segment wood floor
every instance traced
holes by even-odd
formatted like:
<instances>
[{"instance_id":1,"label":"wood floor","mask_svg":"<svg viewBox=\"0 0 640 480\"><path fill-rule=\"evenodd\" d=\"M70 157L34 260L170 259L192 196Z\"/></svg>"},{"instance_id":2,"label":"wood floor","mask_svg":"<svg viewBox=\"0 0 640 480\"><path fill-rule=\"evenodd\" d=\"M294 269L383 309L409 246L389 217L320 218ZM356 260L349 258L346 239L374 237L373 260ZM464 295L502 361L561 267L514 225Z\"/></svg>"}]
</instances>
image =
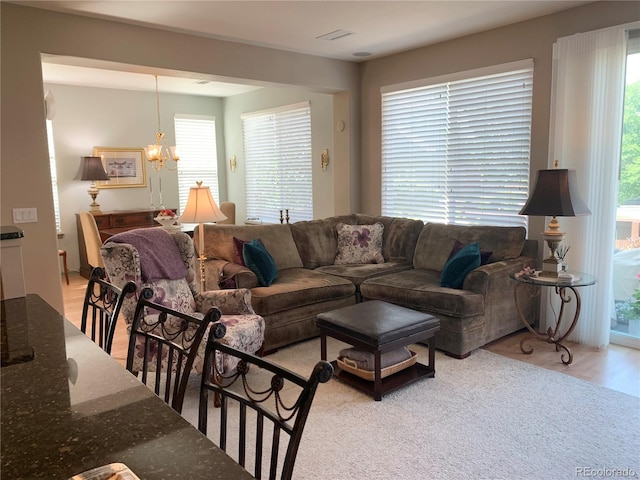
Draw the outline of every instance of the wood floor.
<instances>
[{"instance_id":1,"label":"wood floor","mask_svg":"<svg viewBox=\"0 0 640 480\"><path fill-rule=\"evenodd\" d=\"M543 342L530 342L535 351L529 355L521 353L519 345L521 339L529 334L524 331L507 336L484 347L487 350L514 359L530 363L540 367L560 372L616 390L632 395L640 397L640 350L633 349L611 344L604 350L573 343L567 343L574 355L573 364L566 366L560 361L560 352L556 352L554 346ZM67 286L62 280L65 312L66 318L79 327L86 285L86 280L77 273L71 273L69 279L71 284ZM118 322L111 355L124 365L126 360L127 346L127 334L124 322Z\"/></svg>"}]
</instances>

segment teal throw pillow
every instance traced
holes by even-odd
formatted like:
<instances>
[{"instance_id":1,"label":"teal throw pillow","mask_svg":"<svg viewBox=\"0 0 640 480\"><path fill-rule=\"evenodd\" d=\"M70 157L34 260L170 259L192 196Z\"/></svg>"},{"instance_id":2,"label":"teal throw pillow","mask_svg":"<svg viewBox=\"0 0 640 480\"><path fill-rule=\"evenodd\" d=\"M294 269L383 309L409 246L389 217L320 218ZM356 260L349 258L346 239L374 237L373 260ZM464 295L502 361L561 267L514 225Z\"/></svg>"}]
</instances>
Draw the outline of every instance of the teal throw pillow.
<instances>
[{"instance_id":1,"label":"teal throw pillow","mask_svg":"<svg viewBox=\"0 0 640 480\"><path fill-rule=\"evenodd\" d=\"M245 264L250 270L254 272L258 279L261 286L270 286L277 277L277 268L273 258L259 238L243 244L243 257Z\"/></svg>"},{"instance_id":2,"label":"teal throw pillow","mask_svg":"<svg viewBox=\"0 0 640 480\"><path fill-rule=\"evenodd\" d=\"M446 287L460 289L463 285L464 279L469 272L480 266L481 259L480 254L479 243L475 242L465 246L447 261L441 273L440 284L442 287Z\"/></svg>"}]
</instances>

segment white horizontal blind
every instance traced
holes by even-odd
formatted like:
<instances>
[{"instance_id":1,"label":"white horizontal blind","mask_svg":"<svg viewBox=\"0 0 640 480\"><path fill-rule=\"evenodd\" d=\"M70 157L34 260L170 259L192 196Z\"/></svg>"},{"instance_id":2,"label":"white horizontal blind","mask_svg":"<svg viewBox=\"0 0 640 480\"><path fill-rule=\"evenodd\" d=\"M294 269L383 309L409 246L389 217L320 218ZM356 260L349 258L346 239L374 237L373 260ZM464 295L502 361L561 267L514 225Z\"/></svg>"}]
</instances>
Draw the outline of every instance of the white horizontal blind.
<instances>
[{"instance_id":1,"label":"white horizontal blind","mask_svg":"<svg viewBox=\"0 0 640 480\"><path fill-rule=\"evenodd\" d=\"M305 102L277 109L242 115L245 169L246 218L258 218L265 223L279 223L281 210L289 209L291 221L309 220L313 219L312 187L311 120L309 103Z\"/></svg>"},{"instance_id":2,"label":"white horizontal blind","mask_svg":"<svg viewBox=\"0 0 640 480\"><path fill-rule=\"evenodd\" d=\"M62 233L60 208L59 203L59 197L57 181L57 172L54 142L52 120L46 119L46 125L48 146L50 166L50 170L52 186L53 200L55 219L57 233Z\"/></svg>"},{"instance_id":3,"label":"white horizontal blind","mask_svg":"<svg viewBox=\"0 0 640 480\"><path fill-rule=\"evenodd\" d=\"M382 215L407 217L448 224L526 226L526 218L518 215L528 196L530 149L530 134L533 66L519 69L382 94Z\"/></svg>"},{"instance_id":4,"label":"white horizontal blind","mask_svg":"<svg viewBox=\"0 0 640 480\"><path fill-rule=\"evenodd\" d=\"M176 142L180 155L178 166L179 207L181 213L185 209L191 187L196 187L196 181L202 181L202 186L209 186L216 203L220 206L218 182L218 167L215 122L215 117L184 115L174 115Z\"/></svg>"}]
</instances>

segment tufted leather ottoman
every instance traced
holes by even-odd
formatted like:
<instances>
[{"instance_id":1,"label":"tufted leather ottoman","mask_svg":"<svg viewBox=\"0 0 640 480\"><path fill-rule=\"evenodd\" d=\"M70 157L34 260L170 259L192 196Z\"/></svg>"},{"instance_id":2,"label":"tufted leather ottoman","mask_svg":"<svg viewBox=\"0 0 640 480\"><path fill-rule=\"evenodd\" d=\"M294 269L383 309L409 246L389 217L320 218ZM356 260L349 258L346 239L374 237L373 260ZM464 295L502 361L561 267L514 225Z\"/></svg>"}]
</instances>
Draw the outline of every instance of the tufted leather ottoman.
<instances>
[{"instance_id":1,"label":"tufted leather ottoman","mask_svg":"<svg viewBox=\"0 0 640 480\"><path fill-rule=\"evenodd\" d=\"M330 336L374 355L374 381L368 381L344 371L333 361L335 377L368 394L372 395L376 401L380 401L385 394L421 379L435 377L435 334L440 328L440 321L434 316L378 300L360 303L317 315L316 323L321 335L321 359L326 361L327 353L326 337ZM418 363L385 378L381 378L381 354L392 351L416 342L428 343L429 359L428 365Z\"/></svg>"}]
</instances>

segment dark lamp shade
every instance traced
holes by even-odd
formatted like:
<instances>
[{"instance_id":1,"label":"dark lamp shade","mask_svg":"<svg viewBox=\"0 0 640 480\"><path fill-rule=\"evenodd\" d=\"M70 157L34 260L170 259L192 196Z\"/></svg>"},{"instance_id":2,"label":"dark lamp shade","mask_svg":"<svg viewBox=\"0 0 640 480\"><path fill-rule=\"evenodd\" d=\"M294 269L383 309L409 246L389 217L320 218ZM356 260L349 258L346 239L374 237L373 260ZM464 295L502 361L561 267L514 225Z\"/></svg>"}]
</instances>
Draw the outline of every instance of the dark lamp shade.
<instances>
[{"instance_id":1,"label":"dark lamp shade","mask_svg":"<svg viewBox=\"0 0 640 480\"><path fill-rule=\"evenodd\" d=\"M85 181L106 180L110 180L106 172L103 167L102 162L100 157L86 156L87 157L82 157L83 165L81 180Z\"/></svg>"},{"instance_id":2,"label":"dark lamp shade","mask_svg":"<svg viewBox=\"0 0 640 480\"><path fill-rule=\"evenodd\" d=\"M565 169L538 170L534 190L520 212L521 215L538 216L572 216L591 215L590 211L582 199L578 189L575 170Z\"/></svg>"}]
</instances>

